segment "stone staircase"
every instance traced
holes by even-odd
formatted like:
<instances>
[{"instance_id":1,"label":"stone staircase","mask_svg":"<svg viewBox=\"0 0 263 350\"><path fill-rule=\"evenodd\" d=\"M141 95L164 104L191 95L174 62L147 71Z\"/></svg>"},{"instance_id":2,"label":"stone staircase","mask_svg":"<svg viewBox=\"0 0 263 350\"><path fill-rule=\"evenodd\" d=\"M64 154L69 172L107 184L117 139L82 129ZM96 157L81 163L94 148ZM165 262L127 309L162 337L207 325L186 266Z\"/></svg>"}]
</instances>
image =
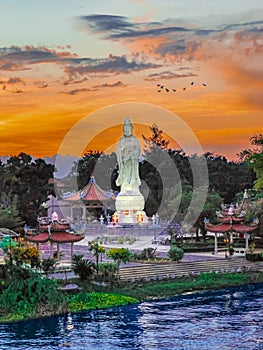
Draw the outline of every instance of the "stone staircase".
<instances>
[{"instance_id":1,"label":"stone staircase","mask_svg":"<svg viewBox=\"0 0 263 350\"><path fill-rule=\"evenodd\" d=\"M263 262L249 262L244 258L238 257L240 258L222 259L206 261L170 263L154 264L146 263L139 266L135 266L121 267L119 272L121 281L134 282L142 281L167 280L179 278L185 278L191 276L198 275L202 272L210 272L214 271L220 273L230 272L231 273L247 271L263 271Z\"/></svg>"}]
</instances>

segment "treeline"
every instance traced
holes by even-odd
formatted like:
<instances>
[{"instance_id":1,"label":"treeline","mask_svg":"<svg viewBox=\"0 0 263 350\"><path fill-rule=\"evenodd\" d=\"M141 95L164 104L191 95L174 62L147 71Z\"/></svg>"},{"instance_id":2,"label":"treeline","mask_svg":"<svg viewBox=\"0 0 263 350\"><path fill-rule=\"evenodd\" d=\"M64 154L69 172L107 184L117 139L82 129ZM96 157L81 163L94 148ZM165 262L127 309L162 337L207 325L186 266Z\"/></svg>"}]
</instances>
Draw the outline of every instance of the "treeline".
<instances>
[{"instance_id":1,"label":"treeline","mask_svg":"<svg viewBox=\"0 0 263 350\"><path fill-rule=\"evenodd\" d=\"M249 156L244 157L242 162L229 162L225 157L211 153L206 153L202 155L186 155L182 149L169 149L169 141L165 140L162 131L155 124L151 128L152 135L148 137L143 136L145 143L142 157L139 163L139 170L142 183L141 190L145 198L145 212L150 217L158 211L161 218L178 222L183 220L188 210L194 195L199 196L207 192L206 200L198 217L195 226L203 229L203 221L205 217L215 218L215 211L219 209L221 203L235 203L239 198L240 194L246 189L252 189L256 180L255 164L244 160ZM14 228L21 227L25 222L34 228L38 216L44 214L45 210L42 204L48 199L48 195L60 196L62 190L54 189L54 184L50 182L55 170L53 165L47 163L42 159L37 159L33 161L31 156L21 152L19 155L11 156L4 165L0 161L0 227ZM99 151L90 150L78 161L74 165L67 177L63 179L63 192L81 190L88 182L93 173L99 186L106 191L119 192L115 182L118 172L116 153L106 154Z\"/></svg>"},{"instance_id":2,"label":"treeline","mask_svg":"<svg viewBox=\"0 0 263 350\"><path fill-rule=\"evenodd\" d=\"M200 195L207 190L207 197L201 213L196 222L196 228L204 228L203 221L205 217L215 218L215 213L222 203L236 203L240 194L246 189L252 189L256 178L255 172L249 162L229 162L225 157L211 153L206 153L202 155L186 155L182 149L176 150L169 148L169 141L165 140L162 131L155 125L151 126L152 135L148 138L143 135L145 146L143 150L143 155L139 163L139 171L142 182L141 191L145 198L145 213L150 217L158 211L161 217L169 221L173 215L173 221L179 222L183 220L191 202L195 188ZM116 153L104 154L99 151L90 150L74 165L70 173L64 180L65 186L64 191L74 191L77 176L78 189L82 189L89 181L91 175L93 174L99 186L105 190L116 192L120 190L115 183L118 173ZM206 168L208 173L206 178ZM177 208L175 216L175 208Z\"/></svg>"}]
</instances>

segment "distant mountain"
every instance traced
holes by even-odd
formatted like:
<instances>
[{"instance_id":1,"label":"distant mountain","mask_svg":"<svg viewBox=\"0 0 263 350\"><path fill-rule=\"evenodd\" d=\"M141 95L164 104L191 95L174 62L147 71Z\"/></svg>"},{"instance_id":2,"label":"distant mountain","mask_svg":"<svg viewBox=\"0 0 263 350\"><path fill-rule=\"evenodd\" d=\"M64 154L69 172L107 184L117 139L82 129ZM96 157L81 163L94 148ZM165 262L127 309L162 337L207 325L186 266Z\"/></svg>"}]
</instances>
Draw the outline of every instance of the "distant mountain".
<instances>
[{"instance_id":1,"label":"distant mountain","mask_svg":"<svg viewBox=\"0 0 263 350\"><path fill-rule=\"evenodd\" d=\"M69 155L63 156L62 156L58 154L51 157L47 157L43 158L46 162L47 163L54 165L55 165L56 169L56 170L54 173L54 177L57 178L63 178L68 175L68 174L72 168L74 162L79 159L78 157Z\"/></svg>"},{"instance_id":2,"label":"distant mountain","mask_svg":"<svg viewBox=\"0 0 263 350\"><path fill-rule=\"evenodd\" d=\"M43 157L47 164L48 163L56 166L56 170L58 170L54 172L54 177L57 178L63 178L68 175L68 174L72 168L74 161L78 160L79 158L78 157L69 155L63 156L57 154L51 157ZM1 161L4 163L11 157L9 156L0 156ZM32 156L32 160L36 159L36 158Z\"/></svg>"}]
</instances>

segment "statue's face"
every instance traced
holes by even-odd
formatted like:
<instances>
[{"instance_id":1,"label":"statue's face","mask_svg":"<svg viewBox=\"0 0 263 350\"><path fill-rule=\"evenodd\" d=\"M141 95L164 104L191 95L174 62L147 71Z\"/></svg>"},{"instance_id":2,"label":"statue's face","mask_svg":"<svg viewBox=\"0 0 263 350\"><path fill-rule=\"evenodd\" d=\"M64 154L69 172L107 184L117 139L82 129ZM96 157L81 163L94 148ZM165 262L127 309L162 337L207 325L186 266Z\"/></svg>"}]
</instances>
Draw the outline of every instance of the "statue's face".
<instances>
[{"instance_id":1,"label":"statue's face","mask_svg":"<svg viewBox=\"0 0 263 350\"><path fill-rule=\"evenodd\" d=\"M132 127L129 125L124 125L124 130L123 128L124 132L124 135L127 136L131 136L132 134Z\"/></svg>"}]
</instances>

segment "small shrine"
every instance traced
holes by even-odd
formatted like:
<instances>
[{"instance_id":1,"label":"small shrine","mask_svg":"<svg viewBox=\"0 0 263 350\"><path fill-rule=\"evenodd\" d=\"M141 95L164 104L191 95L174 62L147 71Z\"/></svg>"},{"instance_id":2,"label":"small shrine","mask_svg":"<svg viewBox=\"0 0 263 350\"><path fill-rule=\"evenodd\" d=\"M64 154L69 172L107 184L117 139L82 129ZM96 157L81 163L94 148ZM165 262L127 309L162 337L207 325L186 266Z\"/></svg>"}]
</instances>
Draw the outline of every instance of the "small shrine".
<instances>
[{"instance_id":1,"label":"small shrine","mask_svg":"<svg viewBox=\"0 0 263 350\"><path fill-rule=\"evenodd\" d=\"M64 243L71 243L71 259L74 253L74 243L80 241L84 238L84 234L77 233L70 230L70 224L64 219L59 220L57 212L53 212L52 217L38 217L38 230L31 230L28 228L23 229L25 232L24 239L29 242L36 244L37 249L39 249L39 244L44 243L51 242L51 257L53 257L53 249L55 243L56 245L57 256L59 259L60 251L60 245Z\"/></svg>"},{"instance_id":2,"label":"small shrine","mask_svg":"<svg viewBox=\"0 0 263 350\"><path fill-rule=\"evenodd\" d=\"M221 211L217 211L216 213L219 223L214 225L208 222L210 221L205 219L205 227L207 231L214 233L214 242L215 246L214 250L214 254L218 254L218 235L223 234L225 238L224 241L225 243L229 243L230 247L234 242L234 237L241 239L245 239L245 246L244 248L245 252L249 252L249 239L251 238L251 234L257 229L259 223L258 219L254 219L252 223L248 224L244 223L245 218L247 211L249 207L249 203L247 191L245 190L241 204L236 206L232 204L228 206L224 205L221 206Z\"/></svg>"}]
</instances>

